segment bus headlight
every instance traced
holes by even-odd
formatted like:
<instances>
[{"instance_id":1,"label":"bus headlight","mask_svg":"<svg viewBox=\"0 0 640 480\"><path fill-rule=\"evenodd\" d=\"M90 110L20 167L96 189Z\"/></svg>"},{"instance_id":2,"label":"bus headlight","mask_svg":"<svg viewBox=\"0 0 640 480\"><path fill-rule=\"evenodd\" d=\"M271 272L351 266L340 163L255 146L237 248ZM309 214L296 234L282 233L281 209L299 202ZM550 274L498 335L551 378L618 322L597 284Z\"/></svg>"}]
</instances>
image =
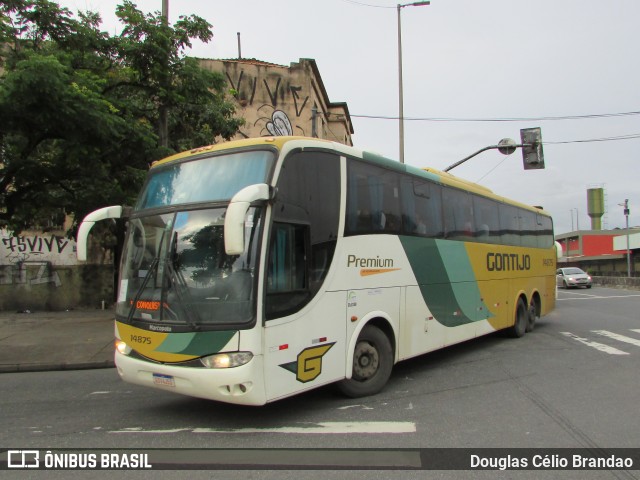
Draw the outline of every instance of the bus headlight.
<instances>
[{"instance_id":1,"label":"bus headlight","mask_svg":"<svg viewBox=\"0 0 640 480\"><path fill-rule=\"evenodd\" d=\"M115 347L116 349L120 354L127 355L132 351L132 348L129 346L123 341L119 339L115 341Z\"/></svg>"},{"instance_id":2,"label":"bus headlight","mask_svg":"<svg viewBox=\"0 0 640 480\"><path fill-rule=\"evenodd\" d=\"M208 368L220 369L238 367L246 364L253 358L253 354L249 352L233 352L229 353L225 353L208 356L200 358L201 363Z\"/></svg>"}]
</instances>

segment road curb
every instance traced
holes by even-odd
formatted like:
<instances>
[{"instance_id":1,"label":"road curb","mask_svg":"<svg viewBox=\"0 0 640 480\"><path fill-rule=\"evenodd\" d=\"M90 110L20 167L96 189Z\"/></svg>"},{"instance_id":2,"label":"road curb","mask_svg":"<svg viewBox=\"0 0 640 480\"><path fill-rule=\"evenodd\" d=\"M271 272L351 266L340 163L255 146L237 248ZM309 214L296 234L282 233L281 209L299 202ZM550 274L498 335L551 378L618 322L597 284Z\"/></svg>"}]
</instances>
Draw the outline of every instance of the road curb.
<instances>
[{"instance_id":1,"label":"road curb","mask_svg":"<svg viewBox=\"0 0 640 480\"><path fill-rule=\"evenodd\" d=\"M58 371L81 370L114 368L115 364L113 360L106 360L108 361L97 362L77 363L69 364L65 363L49 364L16 364L0 365L0 374L5 373L41 372Z\"/></svg>"}]
</instances>

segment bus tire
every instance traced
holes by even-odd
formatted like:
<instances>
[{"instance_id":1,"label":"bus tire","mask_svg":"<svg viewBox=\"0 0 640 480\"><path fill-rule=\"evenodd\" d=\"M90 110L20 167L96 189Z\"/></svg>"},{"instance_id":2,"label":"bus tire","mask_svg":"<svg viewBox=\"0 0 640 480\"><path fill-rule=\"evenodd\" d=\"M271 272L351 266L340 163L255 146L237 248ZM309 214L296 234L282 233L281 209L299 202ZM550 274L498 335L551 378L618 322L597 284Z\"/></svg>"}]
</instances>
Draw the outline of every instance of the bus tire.
<instances>
[{"instance_id":1,"label":"bus tire","mask_svg":"<svg viewBox=\"0 0 640 480\"><path fill-rule=\"evenodd\" d=\"M368 324L363 329L358 338L354 351L352 377L338 382L338 388L344 395L355 398L377 394L384 386L390 377L393 365L393 351L388 337L378 328Z\"/></svg>"},{"instance_id":2,"label":"bus tire","mask_svg":"<svg viewBox=\"0 0 640 480\"><path fill-rule=\"evenodd\" d=\"M513 326L507 329L507 336L514 338L519 338L523 336L526 332L529 321L529 313L525 303L522 298L519 298L517 304L515 315L514 324Z\"/></svg>"},{"instance_id":3,"label":"bus tire","mask_svg":"<svg viewBox=\"0 0 640 480\"><path fill-rule=\"evenodd\" d=\"M538 319L538 311L537 306L535 300L532 299L529 306L528 311L528 320L526 328L526 332L532 332Z\"/></svg>"}]
</instances>

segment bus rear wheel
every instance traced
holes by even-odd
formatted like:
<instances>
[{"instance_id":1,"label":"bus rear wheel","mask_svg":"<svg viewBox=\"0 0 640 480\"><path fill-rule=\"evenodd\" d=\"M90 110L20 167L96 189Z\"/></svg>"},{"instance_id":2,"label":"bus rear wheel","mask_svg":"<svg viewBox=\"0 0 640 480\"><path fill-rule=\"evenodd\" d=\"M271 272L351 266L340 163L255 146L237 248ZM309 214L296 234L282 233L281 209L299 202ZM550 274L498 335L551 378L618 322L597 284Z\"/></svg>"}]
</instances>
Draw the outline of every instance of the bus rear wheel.
<instances>
[{"instance_id":1,"label":"bus rear wheel","mask_svg":"<svg viewBox=\"0 0 640 480\"><path fill-rule=\"evenodd\" d=\"M530 332L534 330L535 325L539 317L537 305L536 301L532 299L529 305L528 312L528 322L526 328L526 332Z\"/></svg>"},{"instance_id":2,"label":"bus rear wheel","mask_svg":"<svg viewBox=\"0 0 640 480\"><path fill-rule=\"evenodd\" d=\"M352 377L338 383L339 390L347 396L354 398L372 395L379 392L387 382L391 374L393 363L393 356L391 344L388 337L378 328L367 324L361 332L354 349Z\"/></svg>"},{"instance_id":3,"label":"bus rear wheel","mask_svg":"<svg viewBox=\"0 0 640 480\"><path fill-rule=\"evenodd\" d=\"M513 338L520 338L526 333L529 322L529 312L522 298L518 299L515 315L514 325L507 329L507 335Z\"/></svg>"}]
</instances>

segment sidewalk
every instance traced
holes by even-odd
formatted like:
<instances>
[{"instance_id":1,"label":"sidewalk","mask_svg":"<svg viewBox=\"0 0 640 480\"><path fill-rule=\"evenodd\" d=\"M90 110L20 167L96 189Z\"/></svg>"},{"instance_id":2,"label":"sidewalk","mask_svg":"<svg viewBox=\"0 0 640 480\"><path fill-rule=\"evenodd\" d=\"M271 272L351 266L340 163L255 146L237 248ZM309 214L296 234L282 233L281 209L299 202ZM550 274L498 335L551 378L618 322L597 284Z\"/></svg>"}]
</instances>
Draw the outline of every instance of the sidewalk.
<instances>
[{"instance_id":1,"label":"sidewalk","mask_svg":"<svg viewBox=\"0 0 640 480\"><path fill-rule=\"evenodd\" d=\"M26 313L0 312L0 373L113 367L114 339L114 311L110 310L77 310L58 312L32 312Z\"/></svg>"}]
</instances>

